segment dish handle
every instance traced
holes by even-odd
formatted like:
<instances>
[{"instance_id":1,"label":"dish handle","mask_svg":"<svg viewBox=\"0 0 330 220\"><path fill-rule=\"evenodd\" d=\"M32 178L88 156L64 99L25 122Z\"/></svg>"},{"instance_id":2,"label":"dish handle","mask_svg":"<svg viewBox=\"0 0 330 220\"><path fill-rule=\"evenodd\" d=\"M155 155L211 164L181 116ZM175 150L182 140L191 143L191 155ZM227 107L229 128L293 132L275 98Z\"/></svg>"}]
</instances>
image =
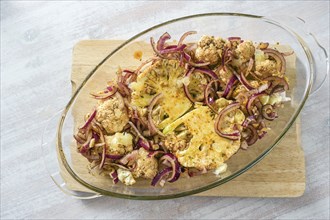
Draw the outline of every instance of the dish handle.
<instances>
[{"instance_id":1,"label":"dish handle","mask_svg":"<svg viewBox=\"0 0 330 220\"><path fill-rule=\"evenodd\" d=\"M74 198L81 199L90 199L100 197L101 195L95 192L86 192L78 191L70 189L62 175L66 171L60 168L60 161L58 158L56 143L56 130L62 111L62 109L49 119L43 132L42 137L41 145L42 155L46 169L51 178L61 191L70 196Z\"/></svg>"},{"instance_id":2,"label":"dish handle","mask_svg":"<svg viewBox=\"0 0 330 220\"><path fill-rule=\"evenodd\" d=\"M312 80L312 87L310 93L311 96L318 92L326 81L327 77L329 74L329 59L327 50L321 45L320 41L318 41L316 36L309 30L307 23L305 20L299 17L295 17L287 15L266 16L268 21L276 21L281 27L283 26L289 29L295 36L306 45L302 45L310 57L312 68L312 72L313 76Z\"/></svg>"},{"instance_id":3,"label":"dish handle","mask_svg":"<svg viewBox=\"0 0 330 220\"><path fill-rule=\"evenodd\" d=\"M309 43L314 64L314 72L313 85L311 91L311 95L314 95L322 87L326 80L329 74L329 59L327 51L319 42L316 37L312 32L307 33L311 36L313 42L307 42Z\"/></svg>"}]
</instances>

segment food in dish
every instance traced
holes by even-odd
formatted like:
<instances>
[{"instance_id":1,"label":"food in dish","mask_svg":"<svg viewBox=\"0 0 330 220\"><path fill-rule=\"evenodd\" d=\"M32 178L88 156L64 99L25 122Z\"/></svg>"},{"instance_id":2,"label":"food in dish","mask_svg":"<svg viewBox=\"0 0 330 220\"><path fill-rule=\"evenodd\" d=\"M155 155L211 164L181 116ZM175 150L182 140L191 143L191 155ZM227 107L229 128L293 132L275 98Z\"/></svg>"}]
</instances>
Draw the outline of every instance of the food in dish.
<instances>
[{"instance_id":1,"label":"food in dish","mask_svg":"<svg viewBox=\"0 0 330 220\"><path fill-rule=\"evenodd\" d=\"M270 47L268 43L257 44L237 37L223 38L203 35L197 43L185 43L185 39L196 31L184 33L177 43L169 43L171 36L165 32L156 43L152 37L150 40L155 56L141 63L139 67L133 70L117 70L117 80L108 82L104 90L91 94L98 102L94 110L86 115L85 122L74 135L78 151L94 165L110 176L115 183L120 182L129 185L135 184L138 178L151 179L151 185L159 184L163 186L166 182L175 182L182 176L190 177L212 171L217 175L226 171L226 161L241 148L246 149L267 133L266 120L271 121L278 117L276 110L282 102L291 100L284 95L289 88L288 80L285 76L286 66L285 55Z\"/></svg>"}]
</instances>

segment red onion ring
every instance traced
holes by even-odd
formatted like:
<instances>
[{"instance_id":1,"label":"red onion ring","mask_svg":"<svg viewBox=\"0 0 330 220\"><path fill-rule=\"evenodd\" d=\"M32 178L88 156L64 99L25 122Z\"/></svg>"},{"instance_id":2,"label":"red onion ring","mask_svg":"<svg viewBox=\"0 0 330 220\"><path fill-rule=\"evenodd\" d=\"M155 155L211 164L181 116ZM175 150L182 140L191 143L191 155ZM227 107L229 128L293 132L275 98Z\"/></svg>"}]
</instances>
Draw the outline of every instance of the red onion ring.
<instances>
[{"instance_id":1,"label":"red onion ring","mask_svg":"<svg viewBox=\"0 0 330 220\"><path fill-rule=\"evenodd\" d=\"M83 126L78 129L86 129L87 127L92 121L95 117L96 115L96 109L94 109L94 110Z\"/></svg>"},{"instance_id":2,"label":"red onion ring","mask_svg":"<svg viewBox=\"0 0 330 220\"><path fill-rule=\"evenodd\" d=\"M119 155L109 154L105 154L105 157L109 159L116 160L118 160L122 158L123 156L124 155Z\"/></svg>"},{"instance_id":3,"label":"red onion ring","mask_svg":"<svg viewBox=\"0 0 330 220\"><path fill-rule=\"evenodd\" d=\"M209 99L209 91L213 83L217 82L221 82L220 81L219 79L215 79L215 80L210 81L207 85L204 91L204 98L205 102L210 109L214 112L217 113L217 112L212 106Z\"/></svg>"},{"instance_id":4,"label":"red onion ring","mask_svg":"<svg viewBox=\"0 0 330 220\"><path fill-rule=\"evenodd\" d=\"M116 170L115 170L109 174L113 180L113 183L116 184L117 184L119 180L118 175Z\"/></svg>"},{"instance_id":5,"label":"red onion ring","mask_svg":"<svg viewBox=\"0 0 330 220\"><path fill-rule=\"evenodd\" d=\"M289 90L289 85L285 79L280 77L275 76L271 76L269 77L265 77L267 78L263 79L271 82L271 87L268 89L271 89L271 92L269 93L281 92L279 91L275 91L279 86L283 86L283 89L280 91L284 90L285 91Z\"/></svg>"},{"instance_id":6,"label":"red onion ring","mask_svg":"<svg viewBox=\"0 0 330 220\"><path fill-rule=\"evenodd\" d=\"M84 140L80 137L76 135L73 135L75 140L80 144L85 144L83 143L87 140Z\"/></svg>"},{"instance_id":7,"label":"red onion ring","mask_svg":"<svg viewBox=\"0 0 330 220\"><path fill-rule=\"evenodd\" d=\"M236 76L234 74L229 80L225 88L225 90L222 96L223 97L227 97L234 84L237 80Z\"/></svg>"},{"instance_id":8,"label":"red onion ring","mask_svg":"<svg viewBox=\"0 0 330 220\"><path fill-rule=\"evenodd\" d=\"M140 151L137 150L133 150L131 153L127 154L119 160L120 163L124 165L125 165L130 161L136 160L138 156L138 152Z\"/></svg>"},{"instance_id":9,"label":"red onion ring","mask_svg":"<svg viewBox=\"0 0 330 220\"><path fill-rule=\"evenodd\" d=\"M131 127L135 131L137 136L145 142L143 143L148 143L148 145L149 145L148 141L146 139L139 131L134 124L130 121L128 122ZM150 149L150 146L149 147Z\"/></svg>"},{"instance_id":10,"label":"red onion ring","mask_svg":"<svg viewBox=\"0 0 330 220\"><path fill-rule=\"evenodd\" d=\"M142 147L146 150L149 151L150 150L150 146L149 142L144 140L140 138L139 139L137 143L137 146Z\"/></svg>"},{"instance_id":11,"label":"red onion ring","mask_svg":"<svg viewBox=\"0 0 330 220\"><path fill-rule=\"evenodd\" d=\"M126 96L130 96L131 93L129 88L123 83L121 82L117 82L118 88L120 94L125 97Z\"/></svg>"},{"instance_id":12,"label":"red onion ring","mask_svg":"<svg viewBox=\"0 0 330 220\"><path fill-rule=\"evenodd\" d=\"M159 49L159 53L163 55L163 54L167 54L177 52L182 52L183 50L186 46L187 45L183 44L182 45L174 47L175 48L171 48L160 50Z\"/></svg>"},{"instance_id":13,"label":"red onion ring","mask_svg":"<svg viewBox=\"0 0 330 220\"><path fill-rule=\"evenodd\" d=\"M178 45L179 47L181 45L186 37L193 34L197 34L197 32L195 31L189 31L185 33L184 33L179 40Z\"/></svg>"},{"instance_id":14,"label":"red onion ring","mask_svg":"<svg viewBox=\"0 0 330 220\"><path fill-rule=\"evenodd\" d=\"M284 74L286 70L286 63L285 59L282 54L278 51L273 49L269 49L270 48L266 49L261 50L266 54L274 58L279 67L278 66L278 70L279 70L281 74Z\"/></svg>"},{"instance_id":15,"label":"red onion ring","mask_svg":"<svg viewBox=\"0 0 330 220\"><path fill-rule=\"evenodd\" d=\"M148 153L148 157L153 157L163 154L165 154L165 152L160 150L155 150L157 151L152 151Z\"/></svg>"},{"instance_id":16,"label":"red onion ring","mask_svg":"<svg viewBox=\"0 0 330 220\"><path fill-rule=\"evenodd\" d=\"M217 81L218 77L217 76L212 70L200 68L191 68L190 71L189 69L185 75L185 77L190 77L192 73L193 74L196 70L197 71L206 75L207 75L213 79L216 79ZM188 88L188 85L183 85L185 94L189 100L193 103L195 103L196 102L191 95ZM205 92L204 93L205 95Z\"/></svg>"},{"instance_id":17,"label":"red onion ring","mask_svg":"<svg viewBox=\"0 0 330 220\"><path fill-rule=\"evenodd\" d=\"M269 104L267 104L263 106L262 109L262 116L266 119L271 121L278 117L277 113L274 110L273 106Z\"/></svg>"},{"instance_id":18,"label":"red onion ring","mask_svg":"<svg viewBox=\"0 0 330 220\"><path fill-rule=\"evenodd\" d=\"M221 124L224 119L225 115L232 111L233 111L239 108L240 107L240 103L236 102L230 104L220 111L220 112L215 120L214 129L215 131L219 136L233 140L238 140L240 137L240 132L237 130L232 133L224 133L219 129L219 125Z\"/></svg>"},{"instance_id":19,"label":"red onion ring","mask_svg":"<svg viewBox=\"0 0 330 220\"><path fill-rule=\"evenodd\" d=\"M181 170L180 165L177 158L172 154L170 153L166 153L160 158L160 162L163 161L167 161L171 164L172 170L172 175L169 177L167 181L170 182L175 182L180 176Z\"/></svg>"},{"instance_id":20,"label":"red onion ring","mask_svg":"<svg viewBox=\"0 0 330 220\"><path fill-rule=\"evenodd\" d=\"M249 146L250 146L255 143L258 139L258 135L256 129L251 125L249 125L246 129L250 131L250 134L246 140L246 141L248 145Z\"/></svg>"},{"instance_id":21,"label":"red onion ring","mask_svg":"<svg viewBox=\"0 0 330 220\"><path fill-rule=\"evenodd\" d=\"M165 32L159 39L157 42L157 48L155 48L159 51L163 49L164 49L165 43L165 42L171 38L170 34L167 32Z\"/></svg>"},{"instance_id":22,"label":"red onion ring","mask_svg":"<svg viewBox=\"0 0 330 220\"><path fill-rule=\"evenodd\" d=\"M153 179L151 183L152 186L156 186L156 185L160 180L165 178L165 176L169 174L172 170L172 168L170 167L168 167L164 169L157 174Z\"/></svg>"},{"instance_id":23,"label":"red onion ring","mask_svg":"<svg viewBox=\"0 0 330 220\"><path fill-rule=\"evenodd\" d=\"M231 41L239 41L242 39L239 37L228 37L228 40Z\"/></svg>"},{"instance_id":24,"label":"red onion ring","mask_svg":"<svg viewBox=\"0 0 330 220\"><path fill-rule=\"evenodd\" d=\"M106 157L106 145L104 145L102 151L101 164L100 162L99 169L102 169L104 165Z\"/></svg>"},{"instance_id":25,"label":"red onion ring","mask_svg":"<svg viewBox=\"0 0 330 220\"><path fill-rule=\"evenodd\" d=\"M251 116L246 117L242 124L243 127L247 127L250 123L252 121L256 121L255 117L253 115L249 115Z\"/></svg>"},{"instance_id":26,"label":"red onion ring","mask_svg":"<svg viewBox=\"0 0 330 220\"><path fill-rule=\"evenodd\" d=\"M111 91L109 87L107 87L107 91L106 92L101 94L91 93L89 94L92 95L95 99L99 99L101 100L109 98L113 96L117 92L117 88L115 87L114 86L112 90Z\"/></svg>"},{"instance_id":27,"label":"red onion ring","mask_svg":"<svg viewBox=\"0 0 330 220\"><path fill-rule=\"evenodd\" d=\"M249 98L249 99L246 105L246 108L249 114L249 115L253 115L252 108L253 102L258 98L263 95L265 95L265 93L261 92L263 93L258 93L253 95L250 97Z\"/></svg>"},{"instance_id":28,"label":"red onion ring","mask_svg":"<svg viewBox=\"0 0 330 220\"><path fill-rule=\"evenodd\" d=\"M154 123L152 117L152 111L154 106L163 96L163 94L161 93L157 94L159 95L154 96L151 100L147 109L148 115L148 120L151 130L149 130L153 133L156 133L161 136L163 137L164 135L161 131L160 132Z\"/></svg>"}]
</instances>

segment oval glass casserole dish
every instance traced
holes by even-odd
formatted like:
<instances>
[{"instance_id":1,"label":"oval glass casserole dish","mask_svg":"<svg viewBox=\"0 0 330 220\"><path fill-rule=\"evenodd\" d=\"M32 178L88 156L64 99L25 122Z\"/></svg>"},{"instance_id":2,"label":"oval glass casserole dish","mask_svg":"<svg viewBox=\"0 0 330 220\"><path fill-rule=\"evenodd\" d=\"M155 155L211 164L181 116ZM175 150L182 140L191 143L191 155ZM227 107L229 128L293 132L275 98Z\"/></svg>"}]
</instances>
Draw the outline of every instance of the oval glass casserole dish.
<instances>
[{"instance_id":1,"label":"oval glass casserole dish","mask_svg":"<svg viewBox=\"0 0 330 220\"><path fill-rule=\"evenodd\" d=\"M318 59L327 61L327 54L311 34L297 28L298 24L302 24L302 20L291 18L284 21L285 25L276 20L264 17L251 15L223 13L213 13L188 16L172 20L152 27L131 38L109 54L105 59L90 72L81 85L73 85L75 91L71 99L61 114L59 124L57 116L49 126L53 126L57 122L56 149L47 135L52 132L47 127L43 136L43 147L46 165L50 173L60 165L64 169L57 175L51 175L56 184L67 193L80 198L91 198L103 195L134 199L165 199L185 196L201 192L223 184L242 174L257 163L274 148L294 122L302 108L309 94L312 90L313 80L316 84L315 91L322 83L325 78L316 78L315 71L327 73L327 63L319 66L315 65L314 60ZM118 67L128 69L135 69L144 61L153 56L149 43L150 37L157 38L166 32L170 33L173 39L179 39L182 33L193 30L198 33L189 36L188 42L197 42L202 35L217 36L225 38L236 36L255 42L267 42L271 45L289 45L294 52L295 58L287 71L286 76L290 83L290 88L286 95L292 100L283 103L284 107L278 109L278 118L270 124L271 130L261 139L246 150L240 150L226 161L227 167L226 172L216 176L212 172L191 178L181 178L175 182L166 184L162 187L158 185L150 187L150 180L140 179L136 184L129 186L122 184L114 184L110 178L101 176L90 171L88 161L77 152L73 136L80 125L84 124L84 115L96 106L95 100L90 97L90 92L103 90L107 81L115 79ZM59 164L51 166L47 163L52 160L50 154L57 155ZM135 59L133 55L136 50L143 54L142 59ZM62 180L70 178L76 183L74 187ZM295 27L293 31L290 27Z\"/></svg>"}]
</instances>

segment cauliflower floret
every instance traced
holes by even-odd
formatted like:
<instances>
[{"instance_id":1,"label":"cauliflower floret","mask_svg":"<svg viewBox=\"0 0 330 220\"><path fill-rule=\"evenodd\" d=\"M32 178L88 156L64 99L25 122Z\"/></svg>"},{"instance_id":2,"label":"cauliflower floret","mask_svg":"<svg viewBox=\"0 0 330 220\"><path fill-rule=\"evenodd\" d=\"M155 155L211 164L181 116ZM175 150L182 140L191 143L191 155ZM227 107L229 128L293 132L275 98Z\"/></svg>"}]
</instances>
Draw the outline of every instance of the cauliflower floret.
<instances>
[{"instance_id":1,"label":"cauliflower floret","mask_svg":"<svg viewBox=\"0 0 330 220\"><path fill-rule=\"evenodd\" d=\"M222 83L222 85L224 88L229 81L233 74L231 70L228 68L227 67L226 71L223 69L220 70L218 75Z\"/></svg>"},{"instance_id":2,"label":"cauliflower floret","mask_svg":"<svg viewBox=\"0 0 330 220\"><path fill-rule=\"evenodd\" d=\"M136 165L132 171L133 177L135 178L144 177L142 178L152 179L157 174L158 168L158 160L153 157L148 157L149 152L144 149L145 148L140 148L138 152L138 157L136 161Z\"/></svg>"},{"instance_id":3,"label":"cauliflower floret","mask_svg":"<svg viewBox=\"0 0 330 220\"><path fill-rule=\"evenodd\" d=\"M260 76L265 77L273 75L277 75L278 73L277 69L276 62L272 60L269 60L262 50L257 49L256 51L255 49L255 63L256 71L255 73Z\"/></svg>"},{"instance_id":4,"label":"cauliflower floret","mask_svg":"<svg viewBox=\"0 0 330 220\"><path fill-rule=\"evenodd\" d=\"M126 185L132 185L136 183L135 179L133 178L132 174L129 170L125 170L120 168L117 171L118 175L118 179L123 183Z\"/></svg>"},{"instance_id":5,"label":"cauliflower floret","mask_svg":"<svg viewBox=\"0 0 330 220\"><path fill-rule=\"evenodd\" d=\"M240 43L235 51L236 53L242 61L246 61L245 62L250 60L250 58L252 58L255 52L255 48L252 42L250 41L245 41L241 43Z\"/></svg>"},{"instance_id":6,"label":"cauliflower floret","mask_svg":"<svg viewBox=\"0 0 330 220\"><path fill-rule=\"evenodd\" d=\"M99 105L97 109L96 120L101 123L101 124L107 132L111 134L117 132L121 131L128 122L129 120L128 116L127 111L124 105L124 101L122 99L119 95L116 95L115 97L104 102L100 105Z\"/></svg>"},{"instance_id":7,"label":"cauliflower floret","mask_svg":"<svg viewBox=\"0 0 330 220\"><path fill-rule=\"evenodd\" d=\"M256 62L256 74L261 76L266 77L277 74L277 71L276 62L272 60L263 60L265 61Z\"/></svg>"},{"instance_id":8,"label":"cauliflower floret","mask_svg":"<svg viewBox=\"0 0 330 220\"><path fill-rule=\"evenodd\" d=\"M219 62L221 58L223 49L226 44L228 44L229 43L225 40L221 38L216 38L213 36L202 36L198 43L197 50L196 48L195 56L199 61L210 62L211 65Z\"/></svg>"},{"instance_id":9,"label":"cauliflower floret","mask_svg":"<svg viewBox=\"0 0 330 220\"><path fill-rule=\"evenodd\" d=\"M250 41L245 41L241 43L240 43L235 50L235 54L234 52L236 58L234 58L231 62L232 65L239 68L240 67L245 63L247 63L253 56L255 52L255 48L252 42Z\"/></svg>"},{"instance_id":10,"label":"cauliflower floret","mask_svg":"<svg viewBox=\"0 0 330 220\"><path fill-rule=\"evenodd\" d=\"M131 134L127 133L115 133L114 135L110 136L105 136L105 140L107 144L108 148L107 149L107 154L122 155L126 154L132 151L133 149L133 138Z\"/></svg>"},{"instance_id":11,"label":"cauliflower floret","mask_svg":"<svg viewBox=\"0 0 330 220\"><path fill-rule=\"evenodd\" d=\"M219 175L226 172L227 168L228 167L226 163L221 164L218 168L217 167L214 171L214 174Z\"/></svg>"}]
</instances>

